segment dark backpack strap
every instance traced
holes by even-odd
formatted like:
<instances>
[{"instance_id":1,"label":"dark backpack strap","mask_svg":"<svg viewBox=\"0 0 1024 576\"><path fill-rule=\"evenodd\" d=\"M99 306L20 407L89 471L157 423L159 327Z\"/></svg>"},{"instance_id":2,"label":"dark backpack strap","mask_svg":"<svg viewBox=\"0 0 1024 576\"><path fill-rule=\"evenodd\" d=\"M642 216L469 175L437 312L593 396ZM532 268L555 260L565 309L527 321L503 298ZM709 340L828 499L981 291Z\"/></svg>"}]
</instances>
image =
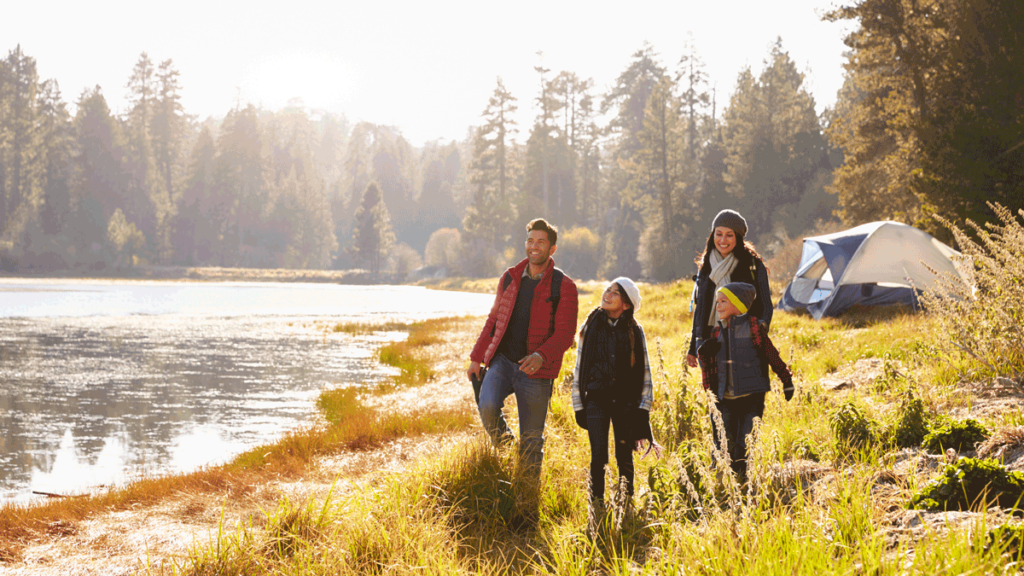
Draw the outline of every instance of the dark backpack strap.
<instances>
[{"instance_id":1,"label":"dark backpack strap","mask_svg":"<svg viewBox=\"0 0 1024 576\"><path fill-rule=\"evenodd\" d=\"M553 334L555 317L560 300L560 291L562 282L564 278L564 272L556 267L553 272L551 282L551 293L547 301L552 304L552 309L549 330L549 337Z\"/></svg>"}]
</instances>

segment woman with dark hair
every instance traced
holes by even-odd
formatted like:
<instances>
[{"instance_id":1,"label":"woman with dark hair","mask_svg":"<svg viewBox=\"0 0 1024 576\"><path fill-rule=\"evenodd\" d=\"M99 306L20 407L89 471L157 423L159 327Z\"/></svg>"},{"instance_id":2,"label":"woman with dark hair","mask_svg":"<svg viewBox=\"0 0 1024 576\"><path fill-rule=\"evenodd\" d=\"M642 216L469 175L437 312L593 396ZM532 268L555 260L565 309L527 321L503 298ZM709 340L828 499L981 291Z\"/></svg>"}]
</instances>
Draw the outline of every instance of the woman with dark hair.
<instances>
[{"instance_id":1,"label":"woman with dark hair","mask_svg":"<svg viewBox=\"0 0 1024 576\"><path fill-rule=\"evenodd\" d=\"M605 467L608 462L609 440L609 425L615 432L615 456L620 478L624 478L627 497L633 494L634 470L632 452L643 448L645 441L658 455L661 449L654 443L649 417L653 396L652 382L644 331L634 318L634 312L640 308L641 297L637 286L629 278L621 277L610 282L602 297L601 304L591 312L581 328L572 388L572 398L577 424L587 430L591 448L590 481L592 510L600 511L604 504L605 481Z\"/></svg>"},{"instance_id":2,"label":"woman with dark hair","mask_svg":"<svg viewBox=\"0 0 1024 576\"><path fill-rule=\"evenodd\" d=\"M693 294L693 322L691 339L686 360L690 367L698 367L697 350L702 342L710 337L712 329L718 324L717 311L714 302L717 289L731 282L742 282L755 286L755 298L749 310L750 315L757 318L768 328L772 319L773 307L771 302L768 271L763 262L752 246L745 242L747 227L746 221L739 213L727 209L720 212L714 219L704 252L695 262L699 267Z\"/></svg>"}]
</instances>

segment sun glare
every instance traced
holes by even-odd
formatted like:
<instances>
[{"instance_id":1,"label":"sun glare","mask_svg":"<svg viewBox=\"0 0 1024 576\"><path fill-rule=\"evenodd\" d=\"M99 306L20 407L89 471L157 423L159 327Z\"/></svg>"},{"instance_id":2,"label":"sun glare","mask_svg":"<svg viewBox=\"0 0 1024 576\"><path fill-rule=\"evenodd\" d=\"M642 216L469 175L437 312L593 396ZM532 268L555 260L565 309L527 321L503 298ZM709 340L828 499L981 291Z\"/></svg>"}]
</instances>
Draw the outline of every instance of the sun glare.
<instances>
[{"instance_id":1,"label":"sun glare","mask_svg":"<svg viewBox=\"0 0 1024 576\"><path fill-rule=\"evenodd\" d=\"M342 111L352 91L352 72L344 61L326 54L288 53L260 59L246 70L240 87L242 99L273 109L281 108L294 98L301 98L305 105L314 108L336 108Z\"/></svg>"}]
</instances>

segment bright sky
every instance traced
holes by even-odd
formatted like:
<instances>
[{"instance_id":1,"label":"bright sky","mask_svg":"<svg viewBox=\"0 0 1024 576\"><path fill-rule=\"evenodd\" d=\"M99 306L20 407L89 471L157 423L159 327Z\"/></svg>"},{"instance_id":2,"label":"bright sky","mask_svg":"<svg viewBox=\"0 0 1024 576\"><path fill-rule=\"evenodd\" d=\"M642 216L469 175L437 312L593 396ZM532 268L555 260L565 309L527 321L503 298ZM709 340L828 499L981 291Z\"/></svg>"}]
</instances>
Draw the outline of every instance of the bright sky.
<instances>
[{"instance_id":1,"label":"bright sky","mask_svg":"<svg viewBox=\"0 0 1024 576\"><path fill-rule=\"evenodd\" d=\"M537 51L544 51L543 64L555 74L563 69L594 80L597 93L609 87L647 40L660 55L664 65L674 72L689 31L718 91L720 112L743 66L759 71L776 36L806 75L806 82L820 110L832 104L842 81L843 25L820 21L820 15L838 0L724 0L717 2L682 0L615 2L570 2L563 0L521 0L517 2L345 0L327 3L305 0L233 2L186 0L164 2L59 0L51 3L19 2L5 8L0 30L4 54L20 43L25 54L35 58L41 79L56 78L71 108L83 89L99 84L113 112L124 112L127 79L141 52L146 51L155 63L171 58L179 71L185 110L202 118L224 115L238 99L276 110L293 97L301 97L307 106L344 114L351 120L396 125L414 146L436 138L463 139L469 127L476 125L499 76L519 102L521 139L536 115L532 102L538 91Z\"/></svg>"}]
</instances>

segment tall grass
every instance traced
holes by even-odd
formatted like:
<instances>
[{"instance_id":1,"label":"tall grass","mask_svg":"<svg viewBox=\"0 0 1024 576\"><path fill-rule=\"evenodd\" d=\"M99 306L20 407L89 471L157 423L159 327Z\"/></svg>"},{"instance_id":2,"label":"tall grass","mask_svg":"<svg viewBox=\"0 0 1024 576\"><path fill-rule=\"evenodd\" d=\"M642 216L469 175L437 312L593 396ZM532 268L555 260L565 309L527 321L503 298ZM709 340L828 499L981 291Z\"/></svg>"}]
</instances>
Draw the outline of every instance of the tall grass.
<instances>
[{"instance_id":1,"label":"tall grass","mask_svg":"<svg viewBox=\"0 0 1024 576\"><path fill-rule=\"evenodd\" d=\"M938 319L946 336L938 342L946 358L966 378L988 378L1007 377L1020 387L1024 378L1024 226L1017 219L1017 215L1024 216L1024 209L1018 209L1017 214L998 204L989 204L999 218L999 223L986 223L983 227L967 219L967 224L978 237L973 238L955 224L939 218L952 232L963 254L962 268L968 278L941 277L934 291L925 294L922 301Z\"/></svg>"},{"instance_id":2,"label":"tall grass","mask_svg":"<svg viewBox=\"0 0 1024 576\"><path fill-rule=\"evenodd\" d=\"M855 311L841 319L816 321L807 316L777 312L770 335L795 372L798 392L791 402L769 393L765 415L750 440L749 483L740 485L711 438L713 404L700 385L700 375L683 362L689 335L689 281L656 286L643 286L644 306L637 316L648 336L657 398L650 417L655 436L667 450L662 459L636 459L637 495L631 507L613 504L604 513L588 510L587 477L589 450L585 432L575 426L566 376L575 362L576 349L569 350L554 390L547 423L543 480L529 486L518 473L513 451L495 451L482 438L453 447L399 474L336 502L309 501L302 510L327 510L322 529L290 529L292 556L284 557L267 544L282 533L275 523L280 511L268 514L267 526L241 526L223 541L232 552L216 554L213 539L202 553L166 569L181 574L248 573L225 565L283 573L665 574L820 574L999 573L1007 568L1009 548L986 544L987 517L983 512L966 525L944 524L913 531L898 522L915 488L928 480L922 467L895 473L895 430L917 421L905 415L915 397L927 415L964 401L947 366L935 362L942 325L937 317L899 309ZM878 377L849 392L825 392L816 381L831 372L847 372L862 358L877 358L883 365ZM873 443L849 444L830 427L828 417L851 399L876 435ZM581 300L581 320L597 302L599 290ZM284 514L313 524L313 514ZM614 462L607 467L610 478L618 478ZM993 416L1016 423L1020 416ZM297 507L282 501L282 511Z\"/></svg>"}]
</instances>

